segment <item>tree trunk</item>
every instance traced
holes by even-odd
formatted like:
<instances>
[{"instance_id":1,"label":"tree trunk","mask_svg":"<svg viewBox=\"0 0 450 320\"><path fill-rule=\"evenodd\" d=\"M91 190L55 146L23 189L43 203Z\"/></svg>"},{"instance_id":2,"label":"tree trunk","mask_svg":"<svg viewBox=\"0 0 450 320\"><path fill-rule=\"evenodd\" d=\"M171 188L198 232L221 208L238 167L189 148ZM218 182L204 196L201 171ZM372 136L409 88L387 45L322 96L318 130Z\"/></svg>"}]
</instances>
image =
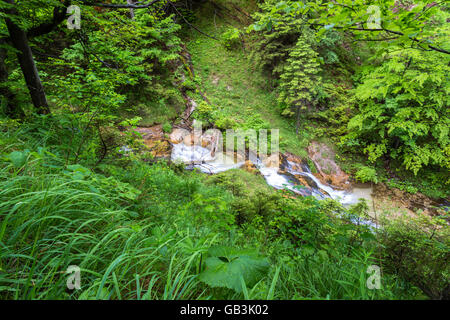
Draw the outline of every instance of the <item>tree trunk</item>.
<instances>
[{"instance_id":1,"label":"tree trunk","mask_svg":"<svg viewBox=\"0 0 450 320\"><path fill-rule=\"evenodd\" d=\"M296 108L297 113L296 118L296 133L298 136L299 131L300 121L300 110L301 108L299 104Z\"/></svg>"},{"instance_id":2,"label":"tree trunk","mask_svg":"<svg viewBox=\"0 0 450 320\"><path fill-rule=\"evenodd\" d=\"M6 49L3 46L5 41L0 40L0 96L2 96L4 100L0 102L5 108L5 114L13 118L23 118L24 115L22 110L16 100L16 96L10 89L6 84L8 77L8 72L7 67L5 62L7 55Z\"/></svg>"},{"instance_id":3,"label":"tree trunk","mask_svg":"<svg viewBox=\"0 0 450 320\"><path fill-rule=\"evenodd\" d=\"M18 51L17 55L19 62L22 71L28 88L30 93L33 104L39 114L46 114L50 112L44 91L32 53L31 49L29 45L27 36L24 30L23 30L8 18L5 18L6 25L10 36L10 39L14 47ZM12 9L7 12L11 15L17 15L17 10ZM14 4L14 0L7 0L7 2Z\"/></svg>"},{"instance_id":4,"label":"tree trunk","mask_svg":"<svg viewBox=\"0 0 450 320\"><path fill-rule=\"evenodd\" d=\"M134 12L134 9L132 8L130 8L130 16L133 21L135 16ZM134 0L127 0L127 4L131 5L134 4Z\"/></svg>"}]
</instances>

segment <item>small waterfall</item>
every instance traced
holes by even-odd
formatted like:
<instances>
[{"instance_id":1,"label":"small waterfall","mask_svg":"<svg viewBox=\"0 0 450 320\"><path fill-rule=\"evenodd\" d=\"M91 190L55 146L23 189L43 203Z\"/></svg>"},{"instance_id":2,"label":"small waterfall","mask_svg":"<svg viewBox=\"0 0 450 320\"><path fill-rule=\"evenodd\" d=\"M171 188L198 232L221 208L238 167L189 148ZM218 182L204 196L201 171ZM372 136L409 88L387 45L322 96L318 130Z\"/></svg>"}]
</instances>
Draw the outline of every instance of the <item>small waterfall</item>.
<instances>
[{"instance_id":1,"label":"small waterfall","mask_svg":"<svg viewBox=\"0 0 450 320\"><path fill-rule=\"evenodd\" d=\"M241 167L245 162L239 162L235 163L234 159L224 154L212 156L211 154L211 150L197 145L188 146L183 143L173 144L171 159L173 162L179 161L184 162L190 168L196 168L205 173L214 174Z\"/></svg>"},{"instance_id":2,"label":"small waterfall","mask_svg":"<svg viewBox=\"0 0 450 320\"><path fill-rule=\"evenodd\" d=\"M315 196L322 199L328 196L333 199L338 201L344 205L348 205L353 204L358 202L358 198L355 199L353 193L347 191L339 190L334 189L328 185L321 183L319 179L312 174L308 166L305 164L302 165L303 172L296 171L291 161L286 161L287 163L286 167L286 171L292 174L297 175L301 175L306 176L314 182L317 186ZM322 190L326 192L326 195L322 194L324 193L319 191Z\"/></svg>"},{"instance_id":3,"label":"small waterfall","mask_svg":"<svg viewBox=\"0 0 450 320\"><path fill-rule=\"evenodd\" d=\"M200 164L204 162L213 162L215 158L211 156L211 151L198 145L188 146L183 143L175 144L173 146L171 157L172 161L180 161L185 163L189 163Z\"/></svg>"},{"instance_id":4,"label":"small waterfall","mask_svg":"<svg viewBox=\"0 0 450 320\"><path fill-rule=\"evenodd\" d=\"M302 165L303 172L295 170L293 164L288 160L284 168L285 173L280 172L279 168L265 166L261 160L258 158L255 164L266 181L271 186L277 189L283 189L287 188L297 194L304 195L312 195L319 199L330 198L338 201L346 206L357 203L359 198L364 198L370 201L371 188L355 188L351 191L337 190L328 185L324 184L312 174L310 170L306 165ZM185 163L188 169L196 168L205 173L214 174L241 167L245 161L237 162L226 154L221 154L211 155L211 150L198 145L188 146L183 143L173 144L171 159L173 162L180 161ZM300 186L294 181L296 176L303 176L313 182L314 187L310 188L309 194Z\"/></svg>"}]
</instances>

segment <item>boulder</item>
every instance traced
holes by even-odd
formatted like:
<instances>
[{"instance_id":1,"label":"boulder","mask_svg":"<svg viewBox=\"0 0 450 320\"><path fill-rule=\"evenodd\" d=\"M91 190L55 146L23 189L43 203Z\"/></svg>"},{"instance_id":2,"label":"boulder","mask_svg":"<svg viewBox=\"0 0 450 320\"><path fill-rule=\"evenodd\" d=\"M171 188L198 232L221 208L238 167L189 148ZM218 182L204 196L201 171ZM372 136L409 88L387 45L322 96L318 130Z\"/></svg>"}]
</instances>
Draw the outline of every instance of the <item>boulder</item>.
<instances>
[{"instance_id":1,"label":"boulder","mask_svg":"<svg viewBox=\"0 0 450 320\"><path fill-rule=\"evenodd\" d=\"M318 172L314 174L322 183L330 185L335 188L340 189L350 189L351 185L349 181L349 175L342 171L342 169L336 164L335 159L335 152L328 146L322 143L312 142L308 148L308 153L310 158L313 162Z\"/></svg>"},{"instance_id":2,"label":"boulder","mask_svg":"<svg viewBox=\"0 0 450 320\"><path fill-rule=\"evenodd\" d=\"M279 167L281 162L280 159L280 154L276 153L274 153L263 160L263 164L265 167L272 168L277 168Z\"/></svg>"},{"instance_id":3,"label":"boulder","mask_svg":"<svg viewBox=\"0 0 450 320\"><path fill-rule=\"evenodd\" d=\"M255 174L260 174L259 170L258 169L255 165L254 163L249 160L246 160L244 164L240 167L243 169L248 172L257 175Z\"/></svg>"},{"instance_id":4,"label":"boulder","mask_svg":"<svg viewBox=\"0 0 450 320\"><path fill-rule=\"evenodd\" d=\"M153 157L158 158L170 159L172 150L172 147L170 143L166 140L144 140L145 145L147 146L151 153Z\"/></svg>"},{"instance_id":5,"label":"boulder","mask_svg":"<svg viewBox=\"0 0 450 320\"><path fill-rule=\"evenodd\" d=\"M218 140L217 134L203 134L201 137L201 146L210 150L214 150L217 148L217 144Z\"/></svg>"},{"instance_id":6,"label":"boulder","mask_svg":"<svg viewBox=\"0 0 450 320\"><path fill-rule=\"evenodd\" d=\"M165 135L161 125L158 125L150 127L141 127L130 129L134 132L137 132L141 134L143 140L143 144L148 148L146 148L154 157L159 158L170 159L172 148L171 144L165 139Z\"/></svg>"},{"instance_id":7,"label":"boulder","mask_svg":"<svg viewBox=\"0 0 450 320\"><path fill-rule=\"evenodd\" d=\"M282 175L286 177L296 186L302 186L298 188L295 188L295 193L302 196L308 196L312 195L313 189L317 189L317 185L315 183L310 177L302 175L298 175L282 170L278 170L278 174Z\"/></svg>"},{"instance_id":8,"label":"boulder","mask_svg":"<svg viewBox=\"0 0 450 320\"><path fill-rule=\"evenodd\" d=\"M285 170L292 172L302 173L303 172L309 172L308 166L307 165L304 160L300 157L288 152L287 152L282 155L281 160L281 167Z\"/></svg>"},{"instance_id":9,"label":"boulder","mask_svg":"<svg viewBox=\"0 0 450 320\"><path fill-rule=\"evenodd\" d=\"M293 175L293 176L298 183L304 186L306 186L315 189L319 189L317 183L310 177L306 175L298 174Z\"/></svg>"},{"instance_id":10,"label":"boulder","mask_svg":"<svg viewBox=\"0 0 450 320\"><path fill-rule=\"evenodd\" d=\"M132 129L132 131L137 132L139 132L144 140L149 139L163 139L164 137L164 133L162 127L162 125L154 125L156 126L148 127L138 127L134 129Z\"/></svg>"},{"instance_id":11,"label":"boulder","mask_svg":"<svg viewBox=\"0 0 450 320\"><path fill-rule=\"evenodd\" d=\"M190 133L183 138L183 143L187 146L193 146L194 144L198 146L201 146L202 144L202 136L194 134L195 133Z\"/></svg>"},{"instance_id":12,"label":"boulder","mask_svg":"<svg viewBox=\"0 0 450 320\"><path fill-rule=\"evenodd\" d=\"M189 135L189 131L188 131L185 129L179 128L177 128L173 130L169 137L169 139L171 143L176 144L181 143L186 135Z\"/></svg>"}]
</instances>

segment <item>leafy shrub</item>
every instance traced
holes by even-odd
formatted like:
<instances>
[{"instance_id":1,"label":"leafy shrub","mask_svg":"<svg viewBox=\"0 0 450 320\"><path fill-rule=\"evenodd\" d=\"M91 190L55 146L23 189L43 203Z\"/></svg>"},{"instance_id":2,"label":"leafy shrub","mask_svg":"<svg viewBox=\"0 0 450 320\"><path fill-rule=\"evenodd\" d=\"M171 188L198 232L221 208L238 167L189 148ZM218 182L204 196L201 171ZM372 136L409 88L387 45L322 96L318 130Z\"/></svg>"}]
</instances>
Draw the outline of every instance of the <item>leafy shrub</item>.
<instances>
[{"instance_id":1,"label":"leafy shrub","mask_svg":"<svg viewBox=\"0 0 450 320\"><path fill-rule=\"evenodd\" d=\"M14 174L14 164L7 160L0 160L0 179L2 186L0 210L0 238L3 248L0 252L1 269L2 298L31 299L185 299L202 296L195 288L200 284L195 278L195 274L200 272L201 253L206 253L207 249L218 235L205 227L204 222L210 218L212 213L218 213L216 222L219 230L224 214L215 207L209 208L211 203L221 203L222 190L211 188L201 190L198 180L184 179L164 165L157 165L150 168L142 163L137 163L125 169L104 165L102 170L115 176L106 177L80 165L70 165L64 168L63 160L58 166L50 165L45 158L35 159L31 151L28 156L33 157ZM65 292L67 277L62 275L70 264L92 271L83 275L82 288L73 292ZM192 219L203 215L203 219L194 221L203 225L194 237L177 238L177 233L189 233L189 228L193 228ZM135 188L131 183L144 190L145 197L140 197L142 191ZM188 207L191 197L195 198L195 205ZM197 201L200 195L209 201ZM170 220L177 223L161 223ZM177 211L182 215L170 214Z\"/></svg>"},{"instance_id":2,"label":"leafy shrub","mask_svg":"<svg viewBox=\"0 0 450 320\"><path fill-rule=\"evenodd\" d=\"M162 127L163 131L166 133L170 133L172 130L172 126L169 122L165 122Z\"/></svg>"},{"instance_id":3,"label":"leafy shrub","mask_svg":"<svg viewBox=\"0 0 450 320\"><path fill-rule=\"evenodd\" d=\"M321 78L318 74L320 71L317 59L317 54L306 42L301 36L289 54L289 57L284 67L280 77L280 90L279 101L287 107L282 113L283 115L290 116L296 115L296 128L298 133L300 122L300 117L301 111L310 110L317 102L318 87L320 86Z\"/></svg>"},{"instance_id":4,"label":"leafy shrub","mask_svg":"<svg viewBox=\"0 0 450 320\"><path fill-rule=\"evenodd\" d=\"M389 186L395 188L414 194L418 192L419 190L418 188L414 186L403 181L388 180L386 183Z\"/></svg>"},{"instance_id":5,"label":"leafy shrub","mask_svg":"<svg viewBox=\"0 0 450 320\"><path fill-rule=\"evenodd\" d=\"M241 33L239 29L235 28L228 28L221 36L221 40L223 44L228 50L235 49L241 44Z\"/></svg>"},{"instance_id":6,"label":"leafy shrub","mask_svg":"<svg viewBox=\"0 0 450 320\"><path fill-rule=\"evenodd\" d=\"M263 219L262 221L266 222L270 221L277 212L278 208L277 205L277 201L280 197L280 195L275 193L271 193L263 190L256 190L253 194L239 197L232 202L231 206L236 215L236 222L240 225L246 223L251 223L255 219L259 218Z\"/></svg>"},{"instance_id":7,"label":"leafy shrub","mask_svg":"<svg viewBox=\"0 0 450 320\"><path fill-rule=\"evenodd\" d=\"M384 267L387 272L396 273L417 286L432 299L444 299L448 300L450 297L450 285L448 280L450 276L450 238L449 229L445 217L436 217L432 219L428 217L424 216L418 218L404 217L394 220L385 220L385 226L381 231L381 237L380 239L383 249L380 253L385 262Z\"/></svg>"},{"instance_id":8,"label":"leafy shrub","mask_svg":"<svg viewBox=\"0 0 450 320\"><path fill-rule=\"evenodd\" d=\"M348 123L349 134L342 140L345 144L359 147L368 155L368 159L373 162L384 156L388 157L403 164L406 168L416 174L424 167L434 165L448 170L450 166L450 140L449 136L450 120L446 111L450 102L449 98L450 84L447 78L450 68L447 61L443 59L436 53L410 49L404 49L385 56L385 60L379 66L371 67L366 67L361 75L365 78L355 90L359 111Z\"/></svg>"},{"instance_id":9,"label":"leafy shrub","mask_svg":"<svg viewBox=\"0 0 450 320\"><path fill-rule=\"evenodd\" d=\"M202 100L197 107L194 115L196 119L206 123L214 124L218 128L222 130L235 128L237 126L237 122L234 117L226 113L221 109L220 109L215 106L209 104Z\"/></svg>"},{"instance_id":10,"label":"leafy shrub","mask_svg":"<svg viewBox=\"0 0 450 320\"><path fill-rule=\"evenodd\" d=\"M0 127L0 181L3 189L0 195L0 240L3 248L0 252L1 268L2 297L20 299L240 299L357 298L369 299L411 297L415 289L397 277L396 271L383 275L383 289L368 291L365 286L368 265L374 264L374 237L366 226L358 223L359 216L367 211L367 206L357 205L347 210L335 201L319 201L311 197L295 198L282 191L275 191L267 186L263 177L237 169L214 176L206 177L169 164L159 163L150 166L144 162L129 158L126 162L103 163L93 169L85 165L67 164L63 147L53 145L50 153L47 143L67 139L57 130L41 122L54 123L58 118L36 118L37 124L8 125L8 131ZM65 290L66 277L60 275L72 264L79 265L82 270L92 270L82 277L82 289L71 293ZM436 269L448 248L436 245L424 255L428 265ZM204 184L204 179L218 186ZM258 247L264 255L258 253L253 247ZM395 259L395 251L387 259ZM36 127L45 129L36 132Z\"/></svg>"},{"instance_id":11,"label":"leafy shrub","mask_svg":"<svg viewBox=\"0 0 450 320\"><path fill-rule=\"evenodd\" d=\"M260 36L256 43L252 52L252 58L259 67L275 79L279 78L289 54L290 50L296 43L299 37L302 33L301 28L302 22L300 17L296 17L286 14L277 16L278 25L274 26L270 22L266 29L257 23L250 26L248 31L254 31L259 32ZM255 13L255 18L257 22L264 22L269 17L273 7L278 1L265 1L259 5L261 11Z\"/></svg>"},{"instance_id":12,"label":"leafy shrub","mask_svg":"<svg viewBox=\"0 0 450 320\"><path fill-rule=\"evenodd\" d=\"M196 88L196 83L192 80L189 78L188 78L182 83L182 87L186 90L189 90L194 91Z\"/></svg>"},{"instance_id":13,"label":"leafy shrub","mask_svg":"<svg viewBox=\"0 0 450 320\"><path fill-rule=\"evenodd\" d=\"M357 166L357 171L355 174L355 178L359 181L364 183L367 182L371 182L378 183L378 179L377 174L375 169L367 166L359 165L361 166Z\"/></svg>"},{"instance_id":14,"label":"leafy shrub","mask_svg":"<svg viewBox=\"0 0 450 320\"><path fill-rule=\"evenodd\" d=\"M195 113L195 118L200 121L208 123L208 122L212 122L214 118L214 107L204 101L201 101L196 108Z\"/></svg>"},{"instance_id":15,"label":"leafy shrub","mask_svg":"<svg viewBox=\"0 0 450 320\"><path fill-rule=\"evenodd\" d=\"M215 123L216 127L222 130L231 129L233 129L237 127L237 121L231 116L224 115L220 115L217 119L216 117Z\"/></svg>"},{"instance_id":16,"label":"leafy shrub","mask_svg":"<svg viewBox=\"0 0 450 320\"><path fill-rule=\"evenodd\" d=\"M252 114L248 114L245 118L245 123L240 126L240 128L245 129L253 129L257 131L261 130L262 129L270 129L271 127L269 123L263 119L261 115L256 113L250 113Z\"/></svg>"},{"instance_id":17,"label":"leafy shrub","mask_svg":"<svg viewBox=\"0 0 450 320\"><path fill-rule=\"evenodd\" d=\"M272 236L277 237L281 237L289 241L296 246L305 245L319 247L329 241L327 234L331 231L329 224L327 225L328 218L323 210L320 210L320 204L314 197L308 197L295 202L291 199L282 198L278 201L277 206L278 210L269 223L271 230Z\"/></svg>"}]
</instances>

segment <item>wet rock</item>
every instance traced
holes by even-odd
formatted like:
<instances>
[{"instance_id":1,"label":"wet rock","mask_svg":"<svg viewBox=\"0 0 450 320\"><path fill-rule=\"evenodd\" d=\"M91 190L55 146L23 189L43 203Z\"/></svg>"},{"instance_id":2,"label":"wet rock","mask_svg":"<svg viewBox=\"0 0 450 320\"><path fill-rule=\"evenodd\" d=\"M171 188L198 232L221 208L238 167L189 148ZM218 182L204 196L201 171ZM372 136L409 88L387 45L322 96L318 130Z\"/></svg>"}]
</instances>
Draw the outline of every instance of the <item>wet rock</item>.
<instances>
[{"instance_id":1,"label":"wet rock","mask_svg":"<svg viewBox=\"0 0 450 320\"><path fill-rule=\"evenodd\" d=\"M298 187L293 190L295 190L294 192L302 196L308 196L312 195L313 191L313 189L317 189L318 188L316 183L310 178L309 177L298 174L293 174L289 172L282 170L278 170L278 174L282 175L288 178L289 181L293 184Z\"/></svg>"},{"instance_id":2,"label":"wet rock","mask_svg":"<svg viewBox=\"0 0 450 320\"><path fill-rule=\"evenodd\" d=\"M213 134L203 134L201 137L201 146L204 148L206 148L212 151L217 149L217 146L219 138L217 134L211 133Z\"/></svg>"},{"instance_id":3,"label":"wet rock","mask_svg":"<svg viewBox=\"0 0 450 320\"><path fill-rule=\"evenodd\" d=\"M166 159L170 159L172 150L172 146L168 141L164 140L144 140L145 145L148 147L153 157L157 158Z\"/></svg>"},{"instance_id":4,"label":"wet rock","mask_svg":"<svg viewBox=\"0 0 450 320\"><path fill-rule=\"evenodd\" d=\"M294 188L294 191L295 193L304 197L309 196L311 196L313 193L312 189L304 186L302 185L296 185L298 186Z\"/></svg>"},{"instance_id":5,"label":"wet rock","mask_svg":"<svg viewBox=\"0 0 450 320\"><path fill-rule=\"evenodd\" d=\"M331 198L331 196L328 192L324 190L319 188L320 189L315 190L318 192L325 198Z\"/></svg>"},{"instance_id":6,"label":"wet rock","mask_svg":"<svg viewBox=\"0 0 450 320\"><path fill-rule=\"evenodd\" d=\"M349 175L342 171L342 169L336 164L335 159L335 152L328 146L322 143L312 142L308 148L308 153L310 158L313 162L319 173L314 174L322 183L330 185L335 188L342 189L346 190L351 188L351 184L349 182Z\"/></svg>"},{"instance_id":7,"label":"wet rock","mask_svg":"<svg viewBox=\"0 0 450 320\"><path fill-rule=\"evenodd\" d=\"M157 158L166 159L170 159L172 148L171 144L165 139L164 131L162 129L162 125L158 125L150 127L139 127L131 130L140 133L142 137L145 147L146 145L148 152L149 150L153 157Z\"/></svg>"},{"instance_id":8,"label":"wet rock","mask_svg":"<svg viewBox=\"0 0 450 320\"><path fill-rule=\"evenodd\" d=\"M319 188L316 182L310 177L306 175L298 174L294 174L293 177L297 180L299 184L315 189L319 189Z\"/></svg>"},{"instance_id":9,"label":"wet rock","mask_svg":"<svg viewBox=\"0 0 450 320\"><path fill-rule=\"evenodd\" d=\"M281 162L280 159L280 154L275 153L267 157L263 160L263 164L265 167L272 168L277 168L279 167Z\"/></svg>"},{"instance_id":10,"label":"wet rock","mask_svg":"<svg viewBox=\"0 0 450 320\"><path fill-rule=\"evenodd\" d=\"M248 172L256 175L260 173L258 169L255 165L254 163L249 160L247 160L241 168Z\"/></svg>"},{"instance_id":11,"label":"wet rock","mask_svg":"<svg viewBox=\"0 0 450 320\"><path fill-rule=\"evenodd\" d=\"M187 146L192 146L194 143L194 138L193 134L190 134L186 135L183 139L183 144Z\"/></svg>"},{"instance_id":12,"label":"wet rock","mask_svg":"<svg viewBox=\"0 0 450 320\"><path fill-rule=\"evenodd\" d=\"M211 149L212 141L211 142L208 138L202 137L201 141L201 145L204 149L205 148Z\"/></svg>"},{"instance_id":13,"label":"wet rock","mask_svg":"<svg viewBox=\"0 0 450 320\"><path fill-rule=\"evenodd\" d=\"M133 129L132 130L132 131L139 132L144 140L151 139L158 139L160 140L164 138L164 133L162 127L162 125L154 125L156 126L148 127L140 127Z\"/></svg>"},{"instance_id":14,"label":"wet rock","mask_svg":"<svg viewBox=\"0 0 450 320\"><path fill-rule=\"evenodd\" d=\"M295 184L296 185L302 185L309 188L318 190L319 188L316 182L310 177L301 173L296 173L289 171L283 170L279 170L278 173L279 174L283 175L289 178L289 180Z\"/></svg>"},{"instance_id":15,"label":"wet rock","mask_svg":"<svg viewBox=\"0 0 450 320\"><path fill-rule=\"evenodd\" d=\"M308 172L310 171L307 165L305 160L300 157L288 152L285 152L281 157L281 168L288 171L293 172L301 173L302 172Z\"/></svg>"},{"instance_id":16,"label":"wet rock","mask_svg":"<svg viewBox=\"0 0 450 320\"><path fill-rule=\"evenodd\" d=\"M193 146L194 144L197 146L201 146L202 144L202 136L194 133L190 133L184 137L183 142L186 146Z\"/></svg>"},{"instance_id":17,"label":"wet rock","mask_svg":"<svg viewBox=\"0 0 450 320\"><path fill-rule=\"evenodd\" d=\"M234 158L236 162L237 163L244 162L245 160L245 154L237 153L239 152L234 152Z\"/></svg>"},{"instance_id":18,"label":"wet rock","mask_svg":"<svg viewBox=\"0 0 450 320\"><path fill-rule=\"evenodd\" d=\"M188 131L185 129L179 128L177 128L173 130L169 137L169 139L171 143L176 144L181 143L186 135L189 135L189 131Z\"/></svg>"},{"instance_id":19,"label":"wet rock","mask_svg":"<svg viewBox=\"0 0 450 320\"><path fill-rule=\"evenodd\" d=\"M382 211L388 202L388 207L396 207L404 211L411 216L415 216L419 210L424 214L431 216L439 215L445 213L438 202L430 198L419 192L413 194L394 188L389 187L383 183L380 183L374 186L373 191L373 195L377 209Z\"/></svg>"}]
</instances>

